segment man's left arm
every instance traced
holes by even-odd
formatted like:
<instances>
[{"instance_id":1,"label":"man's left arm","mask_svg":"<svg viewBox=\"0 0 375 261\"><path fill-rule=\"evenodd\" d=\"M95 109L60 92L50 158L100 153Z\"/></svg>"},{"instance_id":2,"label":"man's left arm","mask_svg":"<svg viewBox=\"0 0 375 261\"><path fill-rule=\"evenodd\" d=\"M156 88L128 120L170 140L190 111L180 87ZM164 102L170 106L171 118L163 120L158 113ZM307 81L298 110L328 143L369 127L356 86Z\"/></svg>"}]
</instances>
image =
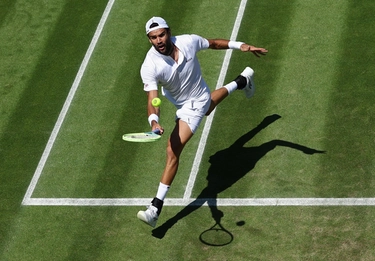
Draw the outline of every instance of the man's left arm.
<instances>
[{"instance_id":1,"label":"man's left arm","mask_svg":"<svg viewBox=\"0 0 375 261\"><path fill-rule=\"evenodd\" d=\"M224 39L207 39L209 43L209 47L207 48L214 49L237 49L242 51L243 52L251 52L258 57L260 57L260 55L265 55L268 51L267 49L253 46L243 42L233 41L228 40Z\"/></svg>"}]
</instances>

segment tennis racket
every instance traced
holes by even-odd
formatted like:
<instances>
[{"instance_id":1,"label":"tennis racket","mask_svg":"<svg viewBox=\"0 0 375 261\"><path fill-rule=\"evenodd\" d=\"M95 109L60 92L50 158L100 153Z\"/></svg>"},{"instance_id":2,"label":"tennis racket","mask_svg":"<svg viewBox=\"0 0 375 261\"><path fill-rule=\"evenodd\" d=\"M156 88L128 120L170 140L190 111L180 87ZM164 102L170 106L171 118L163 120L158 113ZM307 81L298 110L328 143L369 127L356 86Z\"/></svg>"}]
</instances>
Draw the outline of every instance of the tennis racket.
<instances>
[{"instance_id":1,"label":"tennis racket","mask_svg":"<svg viewBox=\"0 0 375 261\"><path fill-rule=\"evenodd\" d=\"M157 129L156 130L149 132L131 133L125 134L121 137L124 141L135 142L153 142L159 140L161 137L160 131L161 130Z\"/></svg>"}]
</instances>

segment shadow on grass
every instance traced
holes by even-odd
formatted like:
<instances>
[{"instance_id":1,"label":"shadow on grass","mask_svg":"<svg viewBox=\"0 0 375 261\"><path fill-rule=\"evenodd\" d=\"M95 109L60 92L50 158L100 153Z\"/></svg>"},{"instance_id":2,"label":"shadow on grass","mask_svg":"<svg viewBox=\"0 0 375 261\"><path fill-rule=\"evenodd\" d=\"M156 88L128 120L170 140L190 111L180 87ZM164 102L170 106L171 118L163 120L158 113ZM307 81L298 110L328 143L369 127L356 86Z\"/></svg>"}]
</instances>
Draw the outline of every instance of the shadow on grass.
<instances>
[{"instance_id":1,"label":"shadow on grass","mask_svg":"<svg viewBox=\"0 0 375 261\"><path fill-rule=\"evenodd\" d=\"M216 223L220 225L221 219L225 214L217 208L217 195L223 191L230 187L252 170L258 161L269 152L278 146L282 146L298 150L306 154L311 155L317 153L325 153L321 151L287 141L279 140L272 140L256 147L244 147L244 145L263 129L280 118L282 117L276 114L266 117L259 125L239 138L229 147L216 153L210 157L209 161L211 165L208 171L207 179L208 183L207 187L203 189L197 198L174 216L157 228L152 231L152 235L157 238L163 238L169 229L181 219L187 216L202 206L206 201L211 211L212 216Z\"/></svg>"}]
</instances>

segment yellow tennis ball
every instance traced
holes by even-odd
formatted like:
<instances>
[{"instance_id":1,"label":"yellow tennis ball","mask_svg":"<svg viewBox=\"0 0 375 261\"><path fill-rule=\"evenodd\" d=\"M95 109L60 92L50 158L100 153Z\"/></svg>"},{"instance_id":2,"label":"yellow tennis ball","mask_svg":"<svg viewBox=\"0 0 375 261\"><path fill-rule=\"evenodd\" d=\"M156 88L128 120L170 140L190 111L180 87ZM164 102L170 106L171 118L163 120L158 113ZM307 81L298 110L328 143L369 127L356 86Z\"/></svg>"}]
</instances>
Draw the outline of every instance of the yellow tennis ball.
<instances>
[{"instance_id":1,"label":"yellow tennis ball","mask_svg":"<svg viewBox=\"0 0 375 261\"><path fill-rule=\"evenodd\" d=\"M159 107L161 104L161 99L159 98L153 98L152 101L152 105L155 107Z\"/></svg>"}]
</instances>

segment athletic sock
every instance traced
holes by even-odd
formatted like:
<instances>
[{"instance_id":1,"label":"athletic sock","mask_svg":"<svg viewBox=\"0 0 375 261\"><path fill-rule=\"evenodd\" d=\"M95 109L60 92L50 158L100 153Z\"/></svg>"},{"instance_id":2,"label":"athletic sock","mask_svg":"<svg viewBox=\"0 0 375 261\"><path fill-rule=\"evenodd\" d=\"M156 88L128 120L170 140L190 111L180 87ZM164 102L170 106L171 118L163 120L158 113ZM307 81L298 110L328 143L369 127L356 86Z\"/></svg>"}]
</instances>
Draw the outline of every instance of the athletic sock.
<instances>
[{"instance_id":1,"label":"athletic sock","mask_svg":"<svg viewBox=\"0 0 375 261\"><path fill-rule=\"evenodd\" d=\"M237 85L238 86L236 82L234 81L233 81L229 83L224 86L223 87L227 89L229 94L230 94L237 89Z\"/></svg>"},{"instance_id":2,"label":"athletic sock","mask_svg":"<svg viewBox=\"0 0 375 261\"><path fill-rule=\"evenodd\" d=\"M166 185L160 182L159 185L158 190L156 195L156 199L157 198L161 200L164 201L165 198L170 187L169 185Z\"/></svg>"}]
</instances>

